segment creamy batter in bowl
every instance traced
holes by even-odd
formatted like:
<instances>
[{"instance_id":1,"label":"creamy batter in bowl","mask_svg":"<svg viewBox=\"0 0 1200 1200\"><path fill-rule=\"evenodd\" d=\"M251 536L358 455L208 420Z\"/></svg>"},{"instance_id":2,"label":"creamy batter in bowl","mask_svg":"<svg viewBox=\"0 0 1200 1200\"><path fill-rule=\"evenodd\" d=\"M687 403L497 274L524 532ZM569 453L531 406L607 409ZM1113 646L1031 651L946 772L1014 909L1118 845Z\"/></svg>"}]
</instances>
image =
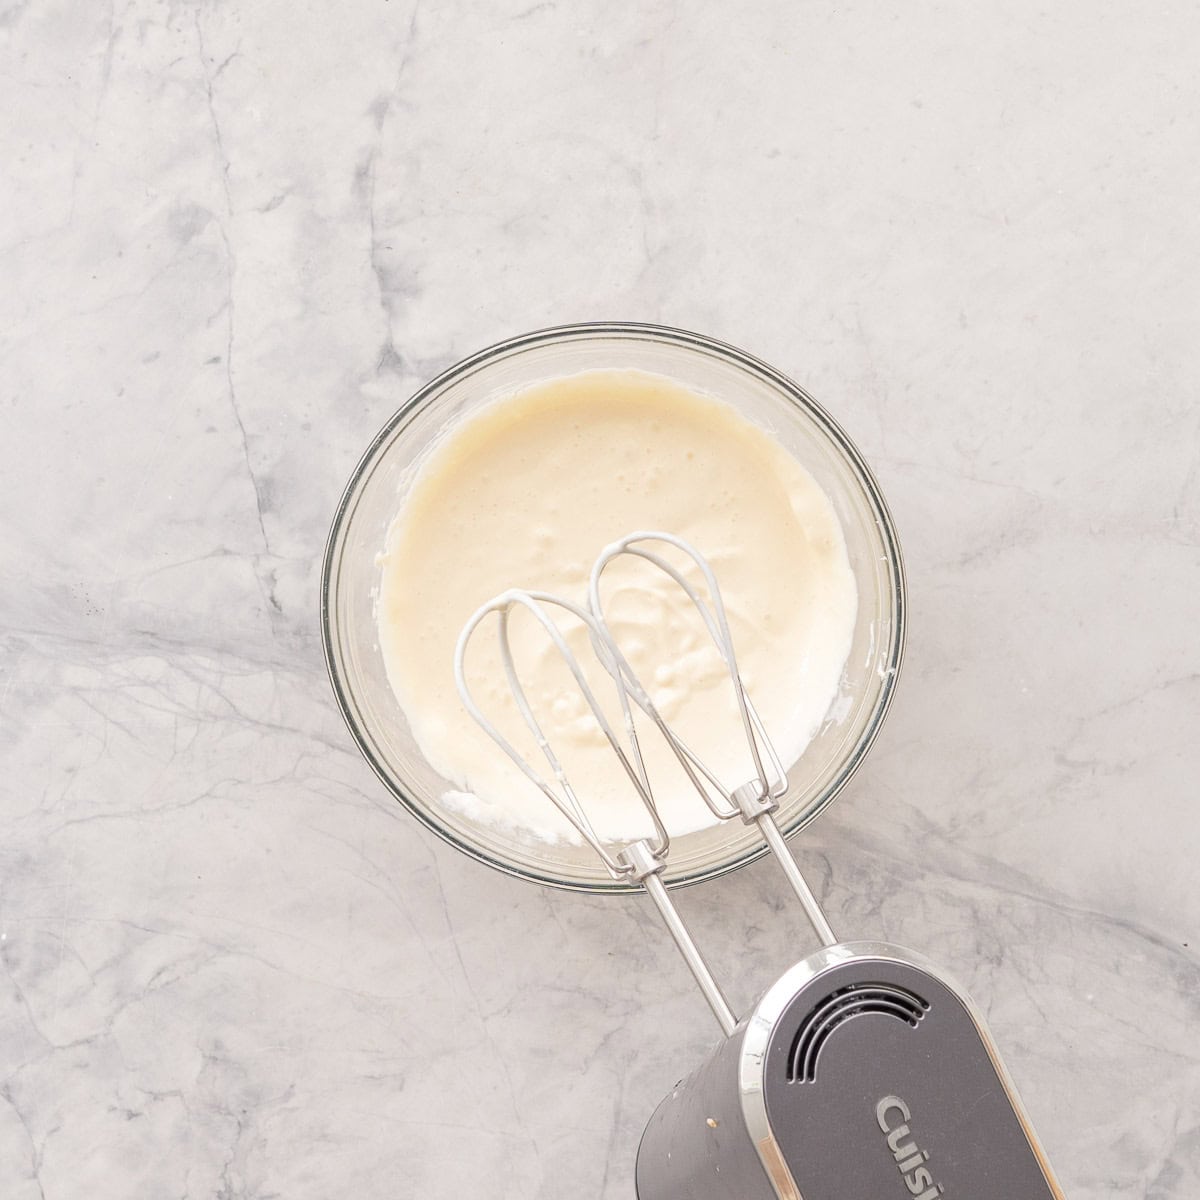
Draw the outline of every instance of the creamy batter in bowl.
<instances>
[{"instance_id":1,"label":"creamy batter in bowl","mask_svg":"<svg viewBox=\"0 0 1200 1200\"><path fill-rule=\"evenodd\" d=\"M785 831L793 831L814 818L844 785L869 748L890 702L903 646L904 588L898 545L885 504L861 457L835 423L795 384L744 353L694 334L652 326L596 324L541 331L492 347L452 368L419 392L395 414L365 453L340 503L326 550L322 598L323 636L331 679L347 722L366 758L393 794L430 828L467 853L505 871L554 885L589 890L626 890L608 878L588 848L473 818L470 807L446 800L458 787L426 761L392 689L379 643L376 609L381 575L378 556L420 468L446 433L496 400L546 381L593 371L646 371L732 406L792 455L830 500L842 531L857 593L857 615L837 700L799 761L789 770L789 789L778 816ZM670 883L696 882L737 867L762 853L757 833L735 822L676 835L666 879ZM519 547L513 547L514 572L520 560Z\"/></svg>"}]
</instances>

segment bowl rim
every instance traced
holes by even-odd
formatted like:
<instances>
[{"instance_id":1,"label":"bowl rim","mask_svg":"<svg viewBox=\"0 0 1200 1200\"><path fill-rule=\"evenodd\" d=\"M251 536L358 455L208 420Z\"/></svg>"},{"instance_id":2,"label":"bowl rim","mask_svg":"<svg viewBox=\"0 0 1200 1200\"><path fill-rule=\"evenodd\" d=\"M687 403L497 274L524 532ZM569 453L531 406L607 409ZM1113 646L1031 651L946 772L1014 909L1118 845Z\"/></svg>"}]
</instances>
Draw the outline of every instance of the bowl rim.
<instances>
[{"instance_id":1,"label":"bowl rim","mask_svg":"<svg viewBox=\"0 0 1200 1200\"><path fill-rule=\"evenodd\" d=\"M883 667L884 678L869 719L831 781L811 804L780 828L785 838L794 835L815 820L844 789L866 758L891 707L900 674L907 637L907 586L903 557L894 521L877 481L856 446L829 412L795 381L756 356L710 336L668 325L626 321L591 321L545 327L496 342L447 367L406 399L373 437L353 469L335 509L324 547L320 583L320 623L324 661L338 707L358 750L392 797L430 831L468 857L513 877L567 891L609 895L638 893L642 885L612 880L585 881L562 879L493 856L441 824L406 793L375 753L374 745L357 718L349 682L345 679L334 643L332 614L337 550L362 479L382 448L414 411L454 382L489 361L549 343L621 336L691 348L717 356L773 384L785 397L807 411L852 469L879 526L891 574L892 634ZM685 887L718 878L760 859L770 851L761 841L734 857L685 875L663 878L669 888Z\"/></svg>"}]
</instances>

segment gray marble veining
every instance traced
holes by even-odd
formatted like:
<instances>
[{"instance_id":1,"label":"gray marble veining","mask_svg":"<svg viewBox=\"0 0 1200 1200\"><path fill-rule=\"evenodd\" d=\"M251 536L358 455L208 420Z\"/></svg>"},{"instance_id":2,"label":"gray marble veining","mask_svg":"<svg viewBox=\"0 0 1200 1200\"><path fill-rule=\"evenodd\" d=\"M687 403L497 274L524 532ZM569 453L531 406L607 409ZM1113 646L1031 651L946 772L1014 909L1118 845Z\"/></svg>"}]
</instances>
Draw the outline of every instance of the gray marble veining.
<instances>
[{"instance_id":1,"label":"gray marble veining","mask_svg":"<svg viewBox=\"0 0 1200 1200\"><path fill-rule=\"evenodd\" d=\"M631 1197L633 1149L650 1108L715 1037L711 1021L646 904L563 897L465 862L389 804L342 729L323 673L316 620L318 563L332 507L357 456L396 403L453 359L521 329L601 316L681 324L742 345L795 376L838 416L876 469L899 522L910 573L912 636L897 705L866 769L799 847L838 932L911 944L961 975L985 1008L1069 1196L1192 1200L1200 1191L1197 916L1200 521L1200 228L1196 220L1200 23L1186 5L763 3L735 6L512 4L0 3L0 384L4 552L0 713L0 1195L30 1197ZM681 898L738 1005L812 943L766 863Z\"/></svg>"}]
</instances>

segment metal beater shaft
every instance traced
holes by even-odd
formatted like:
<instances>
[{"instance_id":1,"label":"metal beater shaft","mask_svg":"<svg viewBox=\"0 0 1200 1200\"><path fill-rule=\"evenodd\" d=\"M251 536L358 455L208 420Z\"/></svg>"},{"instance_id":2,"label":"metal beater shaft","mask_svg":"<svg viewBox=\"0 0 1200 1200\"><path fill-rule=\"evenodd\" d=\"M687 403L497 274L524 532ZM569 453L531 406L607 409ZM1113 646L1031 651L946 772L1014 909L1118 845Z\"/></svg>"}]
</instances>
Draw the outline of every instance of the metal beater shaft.
<instances>
[{"instance_id":1,"label":"metal beater shaft","mask_svg":"<svg viewBox=\"0 0 1200 1200\"><path fill-rule=\"evenodd\" d=\"M654 902L670 934L726 1036L732 1033L736 1025L736 1018L726 998L684 923L661 878L663 863L655 857L651 848L644 840L632 844L621 854L621 860L629 865L632 878L641 884Z\"/></svg>"}]
</instances>

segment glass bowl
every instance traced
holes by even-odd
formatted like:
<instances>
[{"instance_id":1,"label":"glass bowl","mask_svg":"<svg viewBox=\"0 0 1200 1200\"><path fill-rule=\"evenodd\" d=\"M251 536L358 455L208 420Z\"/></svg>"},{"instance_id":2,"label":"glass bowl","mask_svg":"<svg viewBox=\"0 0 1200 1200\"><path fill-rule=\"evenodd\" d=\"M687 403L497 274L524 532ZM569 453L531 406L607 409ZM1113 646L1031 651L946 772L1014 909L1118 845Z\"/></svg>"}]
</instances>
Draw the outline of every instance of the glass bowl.
<instances>
[{"instance_id":1,"label":"glass bowl","mask_svg":"<svg viewBox=\"0 0 1200 1200\"><path fill-rule=\"evenodd\" d=\"M904 644L905 594L901 555L893 523L876 482L852 442L824 410L795 383L746 353L698 334L643 324L594 323L546 329L514 338L480 352L444 372L409 399L385 424L358 464L337 507L326 548L322 575L321 614L324 651L334 692L353 737L384 785L418 820L461 851L502 871L552 886L594 892L623 892L637 889L610 879L588 846L545 841L478 822L440 801L454 786L424 760L389 684L378 642L374 605L380 581L376 557L420 462L443 431L482 404L540 381L597 368L633 368L660 374L732 404L789 450L828 494L841 523L859 594L857 623L837 702L802 757L789 771L789 787L777 816L784 833L793 833L815 818L848 782L876 736L893 696ZM734 821L672 838L670 859L663 878L670 886L700 882L742 866L766 852L756 829Z\"/></svg>"}]
</instances>

